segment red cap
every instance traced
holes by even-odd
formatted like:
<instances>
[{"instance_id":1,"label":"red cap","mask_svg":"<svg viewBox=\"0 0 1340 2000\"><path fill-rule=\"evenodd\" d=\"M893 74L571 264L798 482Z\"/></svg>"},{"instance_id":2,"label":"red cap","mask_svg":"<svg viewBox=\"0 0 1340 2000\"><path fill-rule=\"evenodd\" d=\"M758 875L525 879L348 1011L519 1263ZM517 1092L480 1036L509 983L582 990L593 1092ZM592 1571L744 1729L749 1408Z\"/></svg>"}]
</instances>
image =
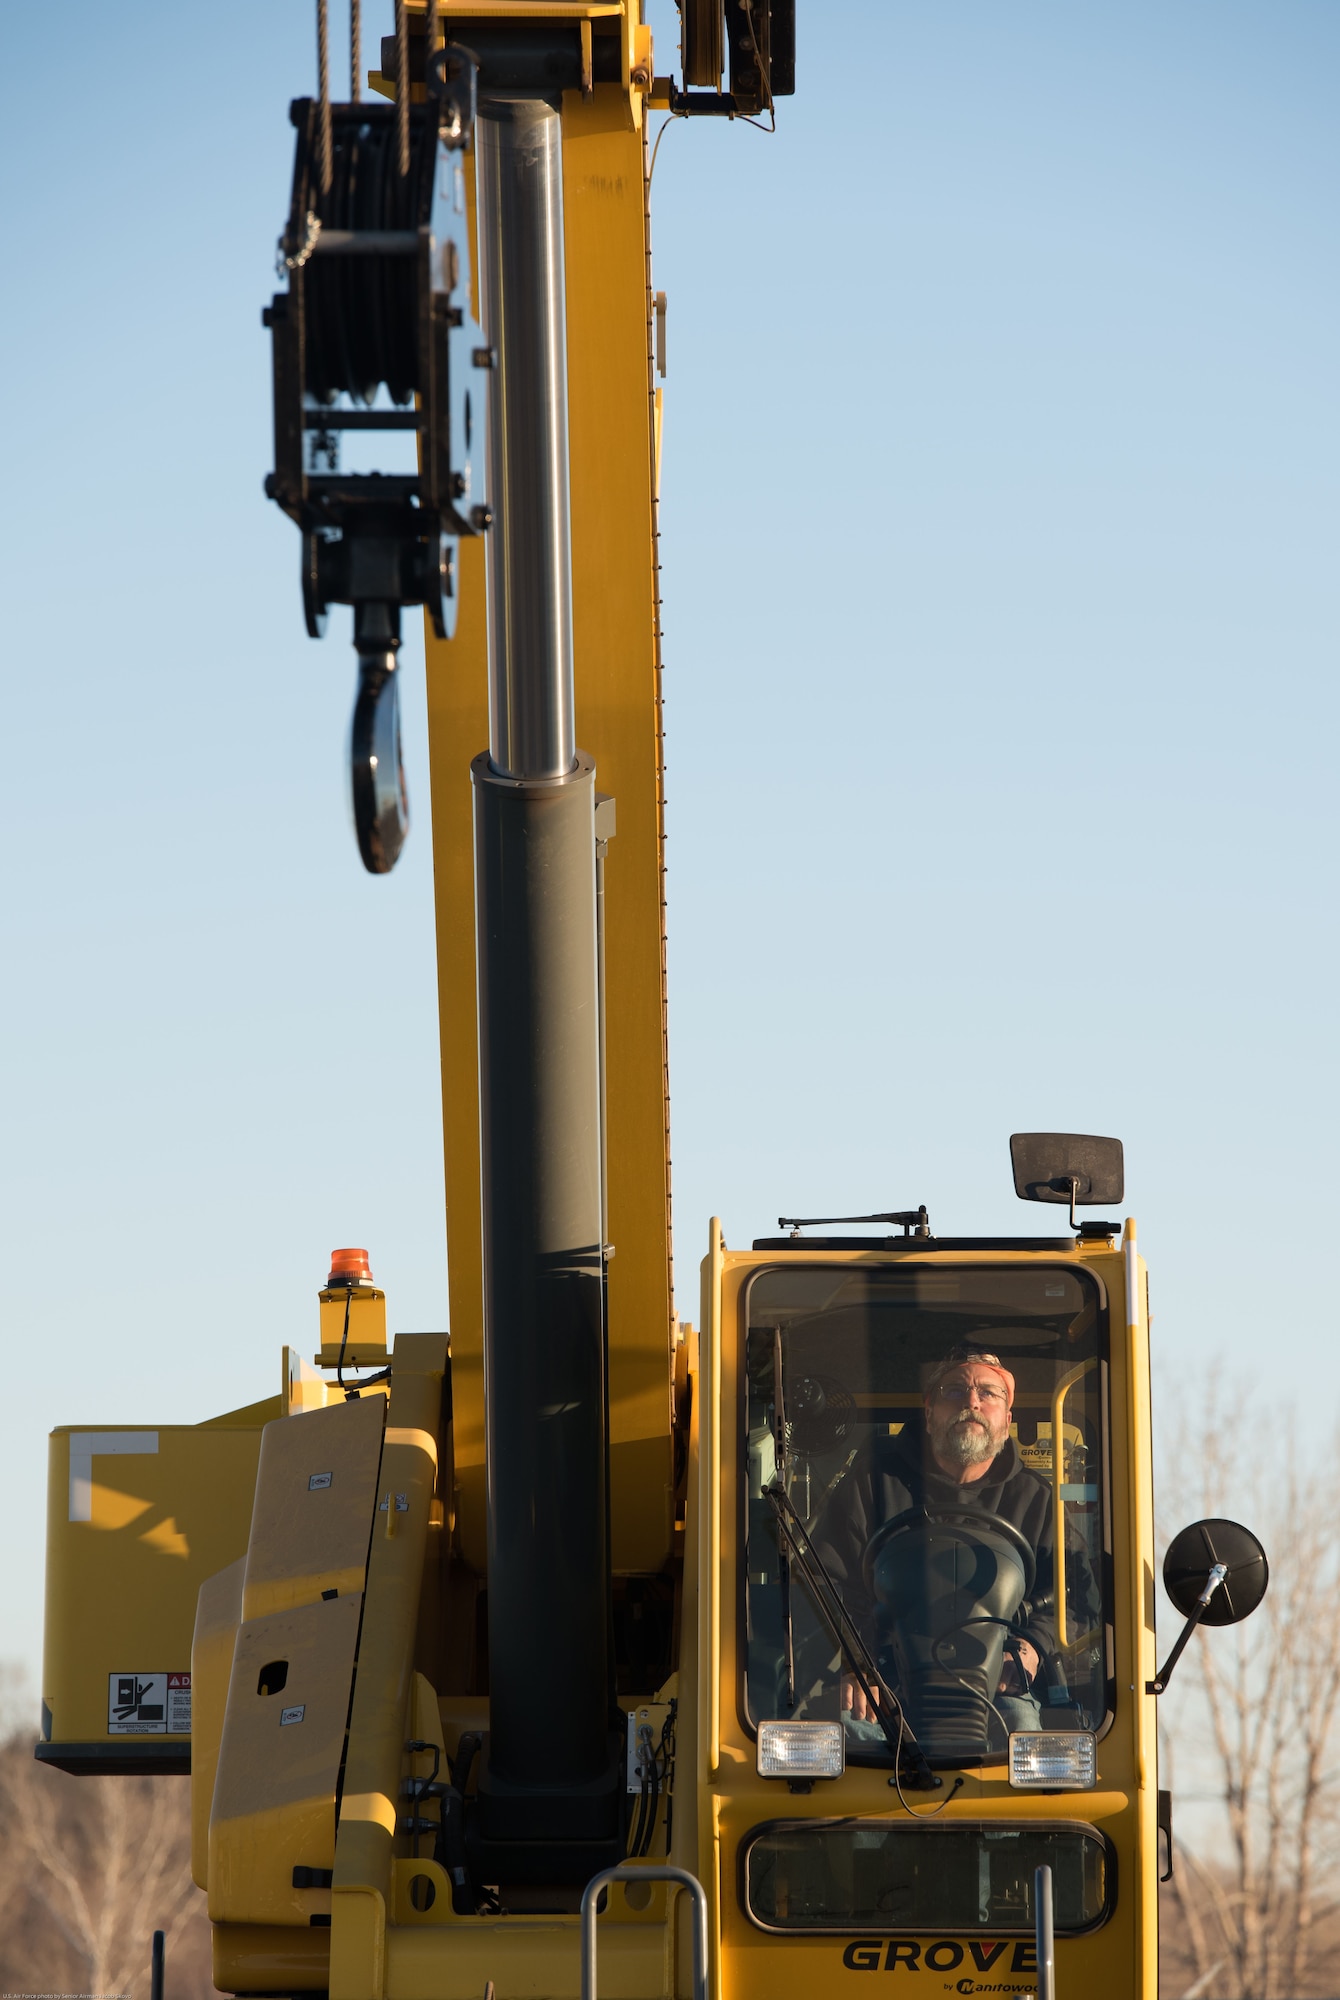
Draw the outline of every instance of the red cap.
<instances>
[{"instance_id":1,"label":"red cap","mask_svg":"<svg viewBox=\"0 0 1340 2000\"><path fill-rule=\"evenodd\" d=\"M936 1367L925 1389L924 1396L927 1402L931 1401L951 1375L975 1366L988 1368L1003 1379L1009 1405L1013 1407L1015 1392L1015 1376L994 1353L969 1349L965 1347L955 1347Z\"/></svg>"},{"instance_id":2,"label":"red cap","mask_svg":"<svg viewBox=\"0 0 1340 2000\"><path fill-rule=\"evenodd\" d=\"M366 1249L345 1247L332 1250L328 1286L342 1285L371 1284L372 1280L369 1263L369 1254Z\"/></svg>"}]
</instances>

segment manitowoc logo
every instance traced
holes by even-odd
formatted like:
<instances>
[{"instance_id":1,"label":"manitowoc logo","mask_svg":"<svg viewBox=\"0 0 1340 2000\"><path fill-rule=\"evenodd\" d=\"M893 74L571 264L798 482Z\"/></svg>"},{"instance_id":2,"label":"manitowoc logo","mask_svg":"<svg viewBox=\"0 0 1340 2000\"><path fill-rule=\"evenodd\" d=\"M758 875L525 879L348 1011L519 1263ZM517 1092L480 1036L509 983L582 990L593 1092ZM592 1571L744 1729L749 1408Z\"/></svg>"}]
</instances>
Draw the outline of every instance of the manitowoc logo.
<instances>
[{"instance_id":1,"label":"manitowoc logo","mask_svg":"<svg viewBox=\"0 0 1340 2000\"><path fill-rule=\"evenodd\" d=\"M1034 1943L976 1940L963 1943L948 1938L925 1943L915 1939L856 1939L845 1947L842 1964L852 1970L923 1972L946 1975L964 1972L964 1976L942 1978L943 1990L964 1995L1014 1994L1019 1990L1015 1979L984 1980L974 1975L1036 1972L1036 1952Z\"/></svg>"}]
</instances>

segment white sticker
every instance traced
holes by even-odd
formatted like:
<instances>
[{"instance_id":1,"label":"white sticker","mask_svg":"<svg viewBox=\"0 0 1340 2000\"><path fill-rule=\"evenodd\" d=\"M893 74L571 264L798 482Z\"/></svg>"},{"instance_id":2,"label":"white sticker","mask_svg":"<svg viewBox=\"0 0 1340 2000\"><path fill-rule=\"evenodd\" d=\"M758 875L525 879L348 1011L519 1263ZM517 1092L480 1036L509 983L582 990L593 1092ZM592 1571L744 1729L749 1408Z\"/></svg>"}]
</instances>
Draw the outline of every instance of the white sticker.
<instances>
[{"instance_id":1,"label":"white sticker","mask_svg":"<svg viewBox=\"0 0 1340 2000\"><path fill-rule=\"evenodd\" d=\"M72 1432L69 1437L69 1500L68 1517L71 1522L92 1523L92 1463L94 1456L119 1455L155 1456L158 1452L158 1433L154 1431L139 1432L122 1431L118 1432Z\"/></svg>"},{"instance_id":2,"label":"white sticker","mask_svg":"<svg viewBox=\"0 0 1340 2000\"><path fill-rule=\"evenodd\" d=\"M398 1493L394 1496L395 1502L395 1512L409 1512L409 1495L402 1493ZM380 1502L378 1508L379 1512L388 1512L391 1495L387 1494Z\"/></svg>"},{"instance_id":3,"label":"white sticker","mask_svg":"<svg viewBox=\"0 0 1340 2000\"><path fill-rule=\"evenodd\" d=\"M332 1483L333 1473L328 1471L311 1475L309 1479L309 1491L329 1488Z\"/></svg>"},{"instance_id":4,"label":"white sticker","mask_svg":"<svg viewBox=\"0 0 1340 2000\"><path fill-rule=\"evenodd\" d=\"M282 1710L280 1718L280 1725L285 1726L300 1723L303 1719L305 1712L305 1704L286 1708Z\"/></svg>"},{"instance_id":5,"label":"white sticker","mask_svg":"<svg viewBox=\"0 0 1340 2000\"><path fill-rule=\"evenodd\" d=\"M178 1673L167 1676L167 1733L190 1733L192 1724L192 1678L190 1673Z\"/></svg>"},{"instance_id":6,"label":"white sticker","mask_svg":"<svg viewBox=\"0 0 1340 2000\"><path fill-rule=\"evenodd\" d=\"M111 1673L109 1677L108 1706L108 1734L167 1734L168 1678L167 1673Z\"/></svg>"}]
</instances>

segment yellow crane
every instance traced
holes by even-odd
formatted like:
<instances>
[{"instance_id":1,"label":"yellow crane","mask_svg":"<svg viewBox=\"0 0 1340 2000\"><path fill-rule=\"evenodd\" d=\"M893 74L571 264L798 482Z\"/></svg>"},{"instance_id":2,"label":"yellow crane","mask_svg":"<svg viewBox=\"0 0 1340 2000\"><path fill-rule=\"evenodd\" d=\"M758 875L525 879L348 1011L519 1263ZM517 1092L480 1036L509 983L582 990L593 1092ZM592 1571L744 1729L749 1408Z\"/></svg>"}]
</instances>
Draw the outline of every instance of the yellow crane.
<instances>
[{"instance_id":1,"label":"yellow crane","mask_svg":"<svg viewBox=\"0 0 1340 2000\"><path fill-rule=\"evenodd\" d=\"M425 610L452 1332L389 1335L368 1250L338 1248L320 1286L316 1356L296 1329L271 1396L194 1426L62 1426L51 1438L42 1758L70 1772L190 1772L195 1878L207 1895L220 1991L357 2000L842 1994L866 1971L923 1992L1156 1995L1159 1841L1172 1833L1157 1775L1155 1704L1191 1629L1247 1615L1267 1586L1261 1548L1234 1522L1195 1523L1169 1549L1164 1580L1189 1623L1161 1672L1156 1659L1146 1280L1133 1224L1076 1215L1122 1199L1121 1146L1086 1134L1014 1134L1015 1191L1069 1212L1056 1235L997 1239L935 1235L925 1209L779 1222L779 1235L733 1251L711 1222L696 1326L676 1314L671 1277L657 520L665 311L650 265L648 113L770 118L794 84L794 19L786 0L683 0L682 76L661 75L635 0L400 1L364 97L356 26L349 102L331 103L323 5L319 94L294 106L298 153L271 327L275 384L274 498L298 526L308 630L348 603L359 669L349 773L360 852L373 873L393 866L408 831L396 691L402 610ZM344 470L345 435L412 433L414 462Z\"/></svg>"}]
</instances>

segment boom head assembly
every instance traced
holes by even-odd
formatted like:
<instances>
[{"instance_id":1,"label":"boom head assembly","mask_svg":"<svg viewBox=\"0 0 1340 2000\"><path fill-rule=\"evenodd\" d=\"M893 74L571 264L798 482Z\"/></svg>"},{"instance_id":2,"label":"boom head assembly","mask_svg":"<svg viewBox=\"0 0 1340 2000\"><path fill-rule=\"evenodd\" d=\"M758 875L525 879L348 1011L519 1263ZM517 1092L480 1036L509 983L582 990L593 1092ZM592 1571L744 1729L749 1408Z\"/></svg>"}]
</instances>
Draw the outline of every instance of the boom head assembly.
<instances>
[{"instance_id":1,"label":"boom head assembly","mask_svg":"<svg viewBox=\"0 0 1340 2000\"><path fill-rule=\"evenodd\" d=\"M301 529L303 601L308 633L321 637L331 603L351 604L360 672L350 748L354 818L362 861L373 874L390 871L408 832L408 803L401 761L397 670L401 607L422 604L438 639L455 631L458 539L483 533L491 519L485 492L484 438L490 355L471 310L471 258L464 160L474 135L476 61L467 50L449 46L437 52L422 104L297 100L290 111L297 135L290 213L279 244L278 267L289 283L263 314L273 342L275 465L265 489ZM347 435L410 433L418 450L417 469L350 471L340 468L341 439Z\"/></svg>"}]
</instances>

